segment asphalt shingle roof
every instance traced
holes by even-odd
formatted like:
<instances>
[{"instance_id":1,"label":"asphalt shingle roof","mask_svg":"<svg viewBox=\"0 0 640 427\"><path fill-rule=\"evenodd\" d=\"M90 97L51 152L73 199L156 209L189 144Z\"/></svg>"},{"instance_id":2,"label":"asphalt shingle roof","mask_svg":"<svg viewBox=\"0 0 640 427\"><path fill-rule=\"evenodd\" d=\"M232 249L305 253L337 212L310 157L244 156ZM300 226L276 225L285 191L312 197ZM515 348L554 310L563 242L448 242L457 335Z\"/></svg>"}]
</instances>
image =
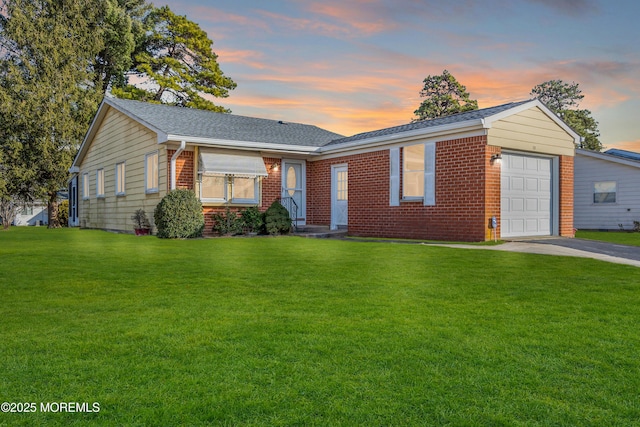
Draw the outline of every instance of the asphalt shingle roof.
<instances>
[{"instance_id":1,"label":"asphalt shingle roof","mask_svg":"<svg viewBox=\"0 0 640 427\"><path fill-rule=\"evenodd\" d=\"M335 139L343 138L343 135L335 133L310 125L257 118L186 108L113 98L109 98L108 102L138 119L167 134L189 137L291 145L318 147L325 145Z\"/></svg>"},{"instance_id":2,"label":"asphalt shingle roof","mask_svg":"<svg viewBox=\"0 0 640 427\"><path fill-rule=\"evenodd\" d=\"M532 100L524 100L526 101L514 102L493 107L455 114L439 118L421 121L383 129L358 134L348 137L338 139L331 141L328 145L334 145L339 144L394 134L421 129L482 119L487 118L494 115L531 101Z\"/></svg>"}]
</instances>

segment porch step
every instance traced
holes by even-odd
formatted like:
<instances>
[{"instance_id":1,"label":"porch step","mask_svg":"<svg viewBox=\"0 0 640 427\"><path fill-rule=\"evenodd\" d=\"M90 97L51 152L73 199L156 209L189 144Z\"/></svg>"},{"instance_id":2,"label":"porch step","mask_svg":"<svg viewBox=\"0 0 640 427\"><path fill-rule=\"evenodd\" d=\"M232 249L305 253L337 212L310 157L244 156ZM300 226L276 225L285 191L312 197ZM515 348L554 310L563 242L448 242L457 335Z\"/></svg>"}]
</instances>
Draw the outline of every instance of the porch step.
<instances>
[{"instance_id":1,"label":"porch step","mask_svg":"<svg viewBox=\"0 0 640 427\"><path fill-rule=\"evenodd\" d=\"M330 226L318 225L306 225L298 228L298 230L292 234L296 236L311 238L335 238L346 237L348 230L346 229L330 230Z\"/></svg>"}]
</instances>

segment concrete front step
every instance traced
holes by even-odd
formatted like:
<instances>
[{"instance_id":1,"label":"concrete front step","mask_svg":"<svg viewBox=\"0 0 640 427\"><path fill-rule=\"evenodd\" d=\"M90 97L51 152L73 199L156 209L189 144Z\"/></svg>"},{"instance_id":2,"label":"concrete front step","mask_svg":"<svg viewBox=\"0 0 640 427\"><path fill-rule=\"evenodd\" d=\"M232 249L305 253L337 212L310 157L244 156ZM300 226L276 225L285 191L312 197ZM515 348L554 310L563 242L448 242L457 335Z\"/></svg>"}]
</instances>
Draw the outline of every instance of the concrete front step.
<instances>
[{"instance_id":1,"label":"concrete front step","mask_svg":"<svg viewBox=\"0 0 640 427\"><path fill-rule=\"evenodd\" d=\"M318 225L306 225L304 226L300 226L297 231L292 234L297 236L311 238L336 238L343 237L347 235L347 229L330 230L330 226Z\"/></svg>"}]
</instances>

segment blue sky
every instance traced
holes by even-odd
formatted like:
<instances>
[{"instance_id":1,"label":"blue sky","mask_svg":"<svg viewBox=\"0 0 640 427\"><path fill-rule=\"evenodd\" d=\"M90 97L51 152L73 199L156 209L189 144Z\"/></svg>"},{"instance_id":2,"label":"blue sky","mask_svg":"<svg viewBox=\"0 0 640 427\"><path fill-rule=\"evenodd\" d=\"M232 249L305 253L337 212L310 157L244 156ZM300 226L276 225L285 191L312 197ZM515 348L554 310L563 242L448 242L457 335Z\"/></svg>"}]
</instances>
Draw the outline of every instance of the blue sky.
<instances>
[{"instance_id":1,"label":"blue sky","mask_svg":"<svg viewBox=\"0 0 640 427\"><path fill-rule=\"evenodd\" d=\"M216 101L237 114L313 124L346 135L407 123L420 103L419 91L426 76L440 74L446 68L464 85L481 108L530 98L529 92L537 84L553 79L578 83L585 97L579 107L589 109L598 123L604 146L640 151L640 24L640 2L633 0L491 0L484 1L396 0L251 1L247 0L169 0L168 4L173 11L198 23L212 38L222 71L239 85L228 98Z\"/></svg>"}]
</instances>

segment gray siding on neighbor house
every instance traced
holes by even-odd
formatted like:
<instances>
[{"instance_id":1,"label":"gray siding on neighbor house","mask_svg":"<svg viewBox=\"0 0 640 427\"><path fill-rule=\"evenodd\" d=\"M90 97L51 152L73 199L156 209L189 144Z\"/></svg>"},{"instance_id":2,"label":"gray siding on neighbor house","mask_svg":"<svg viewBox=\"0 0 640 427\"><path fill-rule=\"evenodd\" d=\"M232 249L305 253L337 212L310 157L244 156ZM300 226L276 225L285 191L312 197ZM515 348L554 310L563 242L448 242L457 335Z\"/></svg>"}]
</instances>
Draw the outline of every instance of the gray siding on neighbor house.
<instances>
[{"instance_id":1,"label":"gray siding on neighbor house","mask_svg":"<svg viewBox=\"0 0 640 427\"><path fill-rule=\"evenodd\" d=\"M596 157L581 154L579 149L575 158L574 203L574 226L579 229L596 229L619 230L619 223L628 230L633 228L633 221L640 221L640 164L636 166L621 163L606 159L606 155L600 154ZM594 182L615 181L617 185L616 203L593 204L593 198Z\"/></svg>"}]
</instances>

